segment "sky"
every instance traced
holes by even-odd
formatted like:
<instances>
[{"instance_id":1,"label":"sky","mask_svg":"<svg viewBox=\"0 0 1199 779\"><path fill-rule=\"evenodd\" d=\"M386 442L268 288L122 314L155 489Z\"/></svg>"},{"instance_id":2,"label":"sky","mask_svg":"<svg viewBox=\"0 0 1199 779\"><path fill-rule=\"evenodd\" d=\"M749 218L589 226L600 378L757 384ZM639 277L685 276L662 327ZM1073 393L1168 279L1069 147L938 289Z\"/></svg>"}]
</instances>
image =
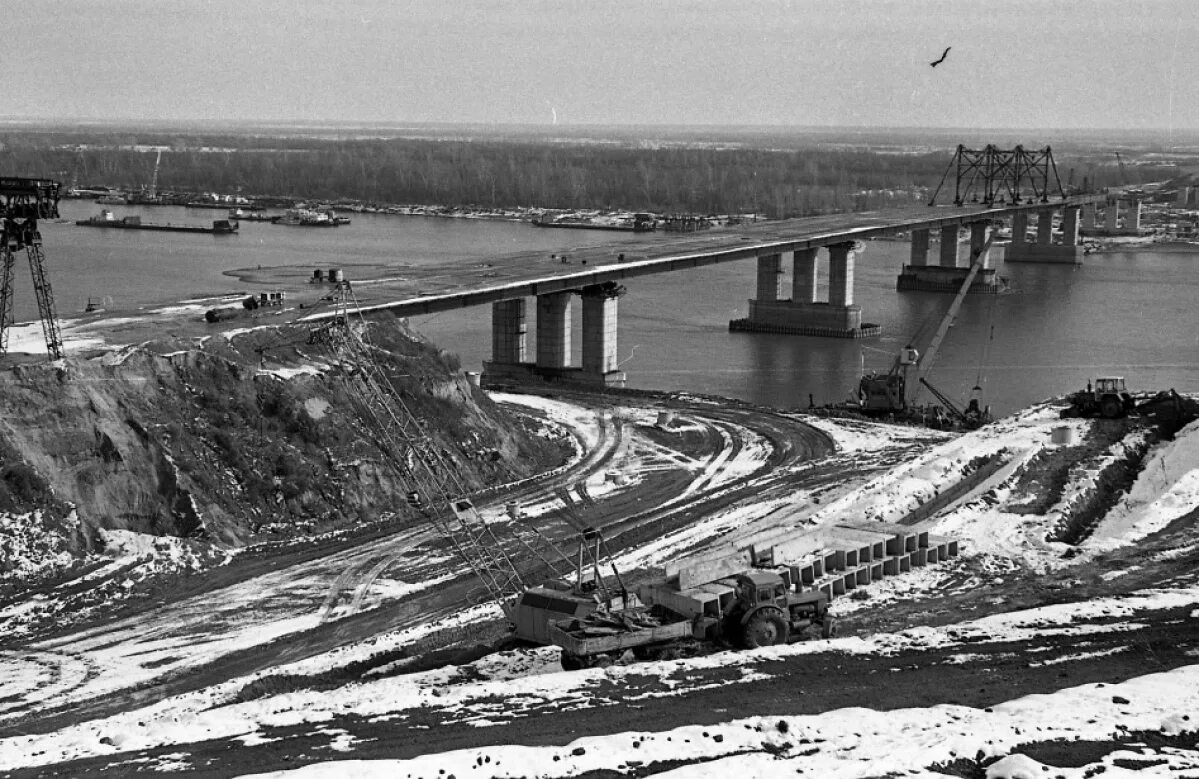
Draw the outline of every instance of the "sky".
<instances>
[{"instance_id":1,"label":"sky","mask_svg":"<svg viewBox=\"0 0 1199 779\"><path fill-rule=\"evenodd\" d=\"M386 123L609 124L941 127L1199 128L1199 4L1191 0L824 0L452 0L448 2L268 0L57 0L23 4L19 26L7 29L25 39L7 46L0 60L9 89L0 108L0 120L44 119ZM940 67L929 67L948 45L953 47Z\"/></svg>"}]
</instances>

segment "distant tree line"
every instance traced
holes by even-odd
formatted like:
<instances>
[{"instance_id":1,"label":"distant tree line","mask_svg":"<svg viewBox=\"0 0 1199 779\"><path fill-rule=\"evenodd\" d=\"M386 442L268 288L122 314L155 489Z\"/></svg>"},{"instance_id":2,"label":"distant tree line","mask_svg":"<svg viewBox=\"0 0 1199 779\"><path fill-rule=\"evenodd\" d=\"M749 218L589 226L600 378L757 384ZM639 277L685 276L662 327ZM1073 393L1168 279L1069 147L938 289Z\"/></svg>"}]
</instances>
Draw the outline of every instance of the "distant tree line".
<instances>
[{"instance_id":1,"label":"distant tree line","mask_svg":"<svg viewBox=\"0 0 1199 779\"><path fill-rule=\"evenodd\" d=\"M883 153L859 149L710 147L701 145L643 148L632 144L562 143L524 140L336 139L301 137L138 135L91 133L12 133L1 135L0 172L6 175L51 176L64 182L135 189L147 187L153 175L156 153L117 148L121 146L165 146L157 186L164 190L389 203L467 205L480 207L607 208L664 213L760 213L777 218L924 201L940 180L951 155L947 152ZM1090 163L1091 185L1118 184L1119 173ZM1128 170L1139 181L1162 177L1161 170L1139 166ZM1066 179L1065 164L1058 160L1063 184Z\"/></svg>"}]
</instances>

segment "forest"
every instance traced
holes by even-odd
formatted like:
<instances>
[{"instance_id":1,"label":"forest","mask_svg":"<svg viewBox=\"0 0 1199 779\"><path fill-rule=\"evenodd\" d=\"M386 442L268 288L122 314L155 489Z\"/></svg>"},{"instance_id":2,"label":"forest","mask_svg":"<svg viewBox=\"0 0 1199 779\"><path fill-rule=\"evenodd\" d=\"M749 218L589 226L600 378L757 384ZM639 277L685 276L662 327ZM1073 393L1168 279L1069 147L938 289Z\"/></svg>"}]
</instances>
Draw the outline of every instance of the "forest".
<instances>
[{"instance_id":1,"label":"forest","mask_svg":"<svg viewBox=\"0 0 1199 779\"><path fill-rule=\"evenodd\" d=\"M646 143L630 137L545 139L522 136L343 138L306 135L139 133L11 130L0 133L0 174L56 178L68 186L104 186L130 191L146 190L153 177L157 149L162 149L158 191L239 193L243 196L351 201L372 204L414 204L493 208L602 209L699 214L758 214L778 218L926 202L945 172L954 147L908 146L837 143L835 137L785 144L770 136L751 137L747 142L703 141L697 135L676 143ZM1175 169L1168 165L1136 165L1120 171L1108 155L1093 153L1058 161L1059 176L1066 185L1068 166L1095 187L1168 178Z\"/></svg>"}]
</instances>

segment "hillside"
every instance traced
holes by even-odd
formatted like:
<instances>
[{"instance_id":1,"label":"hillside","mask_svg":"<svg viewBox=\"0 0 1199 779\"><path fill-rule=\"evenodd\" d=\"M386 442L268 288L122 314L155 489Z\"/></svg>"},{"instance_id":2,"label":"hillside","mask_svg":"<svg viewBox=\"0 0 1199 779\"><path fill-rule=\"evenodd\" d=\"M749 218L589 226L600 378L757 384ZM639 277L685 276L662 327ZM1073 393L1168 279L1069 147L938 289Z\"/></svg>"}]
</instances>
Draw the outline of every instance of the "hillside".
<instances>
[{"instance_id":1,"label":"hillside","mask_svg":"<svg viewBox=\"0 0 1199 779\"><path fill-rule=\"evenodd\" d=\"M0 510L0 597L80 573L104 546L125 531L162 539L158 545L179 550L178 566L185 569L219 563L227 554L250 545L308 538L321 533L359 529L384 520L399 528L411 523L414 513L403 504L405 488L359 400L348 372L327 343L314 343L305 327L274 327L185 340L168 338L56 362L22 364L0 374ZM392 319L368 325L377 360L472 491L522 478L560 464L570 447L536 435L498 407L459 371L454 356L441 352Z\"/></svg>"},{"instance_id":2,"label":"hillside","mask_svg":"<svg viewBox=\"0 0 1199 779\"><path fill-rule=\"evenodd\" d=\"M880 582L833 603L841 636L782 647L572 672L561 671L554 648L468 651L498 616L494 604L467 605L470 576L419 528L299 561L285 556L238 583L216 579L120 620L11 644L0 699L0 768L19 776L192 772L200 775L343 776L711 776L717 774L843 776L1186 776L1199 770L1195 657L1199 655L1199 423L1163 438L1139 421L1060 420L1058 405L1044 403L964 436L735 406L715 399L634 395L606 398L497 395L496 400L572 435L580 444L564 478L587 482L618 539L616 566L631 575L765 529L817 527L839 517L906 522L913 517L962 542L962 556ZM520 497L527 512L554 526L554 498L543 489ZM504 522L502 503L483 507L488 522ZM675 415L668 427L658 425L663 409Z\"/></svg>"}]
</instances>

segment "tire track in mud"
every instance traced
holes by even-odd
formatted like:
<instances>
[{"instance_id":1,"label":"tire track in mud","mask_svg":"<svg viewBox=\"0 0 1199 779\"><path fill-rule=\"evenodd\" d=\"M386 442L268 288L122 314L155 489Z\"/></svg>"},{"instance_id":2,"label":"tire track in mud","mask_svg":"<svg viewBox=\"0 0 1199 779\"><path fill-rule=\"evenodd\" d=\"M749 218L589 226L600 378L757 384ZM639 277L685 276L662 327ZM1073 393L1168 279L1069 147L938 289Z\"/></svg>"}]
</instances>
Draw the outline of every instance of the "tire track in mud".
<instances>
[{"instance_id":1,"label":"tire track in mud","mask_svg":"<svg viewBox=\"0 0 1199 779\"><path fill-rule=\"evenodd\" d=\"M30 706L56 696L60 697L81 688L100 675L100 669L97 663L83 654L63 651L33 650L23 650L10 652L0 652L0 660L12 678L0 677L0 721L24 714ZM21 664L36 666L39 672L33 685L22 684L19 680L30 675L28 671L21 668Z\"/></svg>"},{"instance_id":2,"label":"tire track in mud","mask_svg":"<svg viewBox=\"0 0 1199 779\"><path fill-rule=\"evenodd\" d=\"M515 500L519 502L553 500L555 488L569 485L597 471L612 460L624 440L624 423L601 409L594 414L597 434L596 442L573 466L542 483L536 482L502 495L500 502ZM437 542L440 537L433 529L422 529L419 539L414 539L401 550L387 555L367 570L368 561L347 567L335 580L325 601L321 616L321 622L330 621L341 593L352 588L355 592L348 610L350 614L357 614L367 592L383 572L402 557L423 545ZM583 438L573 429L569 431L580 449L584 448ZM487 503L478 508L494 505Z\"/></svg>"},{"instance_id":3,"label":"tire track in mud","mask_svg":"<svg viewBox=\"0 0 1199 779\"><path fill-rule=\"evenodd\" d=\"M787 490L836 482L844 476L844 465L800 464L832 453L835 448L829 436L794 419L765 409L723 408L701 403L672 402L669 407L703 420L702 443L689 442L705 454L701 459L688 455L690 462L704 461L698 480L693 466L653 475L641 489L622 490L602 500L600 514L618 519L603 523L613 553L619 553L734 504ZM459 611L479 587L466 569L452 563L445 567L455 577L378 608L356 612L370 586L405 552L438 541L433 529L408 527L397 535L373 538L337 553L336 557L358 559L337 574L319 609L331 618L345 591L354 589L350 613L327 620L315 628L227 654L220 659L144 683L136 689L113 693L101 699L67 702L51 711L40 712L34 728L48 729L61 722L108 714L308 657L385 632L416 626ZM497 492L487 506L493 509L507 500L543 499L635 451L639 436L635 426L610 411L614 401L643 408L661 407L638 398L582 397L570 397L574 405L592 409L597 432L594 445L571 467L544 480ZM724 483L715 484L722 466L744 449L747 429L767 443L761 465ZM566 522L550 513L544 531L558 541L578 535ZM403 551L394 550L398 541L406 545Z\"/></svg>"}]
</instances>

